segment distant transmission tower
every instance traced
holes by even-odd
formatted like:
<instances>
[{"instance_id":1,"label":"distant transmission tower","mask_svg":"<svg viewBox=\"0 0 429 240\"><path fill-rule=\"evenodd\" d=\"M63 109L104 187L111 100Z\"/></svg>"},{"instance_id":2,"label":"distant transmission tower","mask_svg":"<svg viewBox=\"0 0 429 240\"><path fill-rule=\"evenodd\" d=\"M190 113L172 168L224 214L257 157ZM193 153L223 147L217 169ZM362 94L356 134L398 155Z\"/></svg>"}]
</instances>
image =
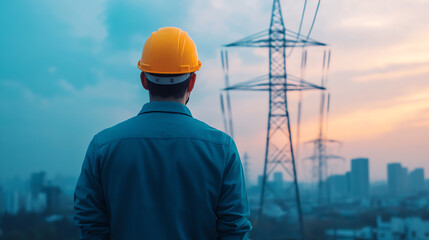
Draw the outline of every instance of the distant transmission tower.
<instances>
[{"instance_id":1,"label":"distant transmission tower","mask_svg":"<svg viewBox=\"0 0 429 240\"><path fill-rule=\"evenodd\" d=\"M254 78L248 81L230 86L226 75L226 88L223 89L227 95L229 90L258 91L269 91L269 102L268 125L266 139L266 147L259 210L257 215L258 219L256 225L260 225L263 220L263 216L270 213L264 211L264 206L275 204L285 211L290 220L288 225L293 225L293 230L286 232L288 239L303 239L303 221L296 169L287 101L287 91L297 91L317 89L324 90L324 87L313 84L302 79L291 75L286 72L286 48L313 46L326 46L326 44L319 42L295 32L286 30L283 19L279 0L274 0L271 17L271 21L269 29L249 36L232 43L225 45L225 47L264 47L269 49L269 74ZM290 180L285 183L291 184L285 188L286 192L280 192L266 180L275 169L284 171ZM224 70L227 69L226 51L222 55L222 59ZM228 126L228 121L224 119L225 125ZM269 236L260 236L260 238L265 238ZM223 98L221 94L221 100L223 105Z\"/></svg>"},{"instance_id":2,"label":"distant transmission tower","mask_svg":"<svg viewBox=\"0 0 429 240\"><path fill-rule=\"evenodd\" d=\"M249 177L248 179L249 173L248 174L249 169L249 164L248 160L249 158L247 153L246 151L243 155L243 163L245 178L247 185L249 182Z\"/></svg>"},{"instance_id":3,"label":"distant transmission tower","mask_svg":"<svg viewBox=\"0 0 429 240\"><path fill-rule=\"evenodd\" d=\"M314 147L313 155L303 159L308 159L312 160L313 164L313 175L316 179L317 183L317 194L318 204L321 205L330 199L330 188L328 185L327 181L329 165L328 164L328 160L337 159L344 160L344 158L340 156L328 153L327 148L328 144L337 144L341 145L342 142L335 140L327 138L327 132L328 116L330 108L330 93L326 98L326 91L322 91L321 94L320 106L319 119L319 133L317 138L305 143L312 143ZM324 50L323 63L322 80L321 85L326 88L327 86L327 74L329 70L331 51L325 52ZM324 115L326 110L326 116Z\"/></svg>"}]
</instances>

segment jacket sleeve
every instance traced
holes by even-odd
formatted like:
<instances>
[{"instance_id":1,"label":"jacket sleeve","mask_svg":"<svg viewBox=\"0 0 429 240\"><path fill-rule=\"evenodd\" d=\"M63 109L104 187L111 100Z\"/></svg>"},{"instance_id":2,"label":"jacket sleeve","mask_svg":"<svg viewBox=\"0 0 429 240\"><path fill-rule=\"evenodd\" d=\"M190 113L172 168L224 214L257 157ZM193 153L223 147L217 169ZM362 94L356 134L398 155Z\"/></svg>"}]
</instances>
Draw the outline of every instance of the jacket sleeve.
<instances>
[{"instance_id":1,"label":"jacket sleeve","mask_svg":"<svg viewBox=\"0 0 429 240\"><path fill-rule=\"evenodd\" d=\"M247 194L243 170L238 152L235 143L230 137L227 149L227 156L221 191L216 211L217 219L217 231L218 239L227 240L235 240L248 239L250 230L252 229L251 223L247 218L250 214L248 206Z\"/></svg>"},{"instance_id":2,"label":"jacket sleeve","mask_svg":"<svg viewBox=\"0 0 429 240\"><path fill-rule=\"evenodd\" d=\"M88 239L95 240L107 240L109 236L108 216L100 179L99 162L99 158L97 153L99 150L96 143L95 138L90 142L83 164L80 176L78 180L74 195L74 210L75 208L74 221L75 225L79 228L80 239L84 240Z\"/></svg>"}]
</instances>

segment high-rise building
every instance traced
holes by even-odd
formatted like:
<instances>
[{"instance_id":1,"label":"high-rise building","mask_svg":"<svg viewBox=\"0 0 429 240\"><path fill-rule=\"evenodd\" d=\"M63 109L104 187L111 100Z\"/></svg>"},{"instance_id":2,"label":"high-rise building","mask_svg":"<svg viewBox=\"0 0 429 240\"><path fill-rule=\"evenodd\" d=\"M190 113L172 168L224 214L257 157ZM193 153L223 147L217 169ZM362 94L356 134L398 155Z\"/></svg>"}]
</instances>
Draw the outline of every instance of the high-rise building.
<instances>
[{"instance_id":1,"label":"high-rise building","mask_svg":"<svg viewBox=\"0 0 429 240\"><path fill-rule=\"evenodd\" d=\"M369 159L367 158L356 158L351 160L351 171L350 175L351 185L351 192L352 196L359 197L368 197L369 195Z\"/></svg>"},{"instance_id":2,"label":"high-rise building","mask_svg":"<svg viewBox=\"0 0 429 240\"><path fill-rule=\"evenodd\" d=\"M41 193L45 185L45 179L46 173L44 172L39 172L37 173L33 173L31 176L31 194L33 198L38 198L39 193Z\"/></svg>"},{"instance_id":3,"label":"high-rise building","mask_svg":"<svg viewBox=\"0 0 429 240\"><path fill-rule=\"evenodd\" d=\"M387 165L388 179L388 186L390 195L395 196L399 196L403 195L407 192L408 182L407 184L408 174L408 169L403 167L402 167L400 163L391 163Z\"/></svg>"},{"instance_id":4,"label":"high-rise building","mask_svg":"<svg viewBox=\"0 0 429 240\"><path fill-rule=\"evenodd\" d=\"M332 175L327 178L327 186L329 187L329 191L328 191L330 199L333 200L343 198L349 194L349 190L348 188L349 184L347 174L343 174L345 175Z\"/></svg>"},{"instance_id":5,"label":"high-rise building","mask_svg":"<svg viewBox=\"0 0 429 240\"><path fill-rule=\"evenodd\" d=\"M262 186L263 180L263 175L259 175L258 178L258 182L257 183L259 188L263 187Z\"/></svg>"},{"instance_id":6,"label":"high-rise building","mask_svg":"<svg viewBox=\"0 0 429 240\"><path fill-rule=\"evenodd\" d=\"M59 210L60 206L60 202L61 190L58 186L46 186L44 189L44 190L46 194L46 212L50 214L55 213Z\"/></svg>"},{"instance_id":7,"label":"high-rise building","mask_svg":"<svg viewBox=\"0 0 429 240\"><path fill-rule=\"evenodd\" d=\"M424 168L417 168L410 172L410 173L408 177L408 181L409 187L410 190L416 192L423 191L425 186Z\"/></svg>"},{"instance_id":8,"label":"high-rise building","mask_svg":"<svg viewBox=\"0 0 429 240\"><path fill-rule=\"evenodd\" d=\"M400 185L401 193L405 193L404 194L409 191L408 186L408 168L404 167L402 167L401 174L401 180Z\"/></svg>"},{"instance_id":9,"label":"high-rise building","mask_svg":"<svg viewBox=\"0 0 429 240\"><path fill-rule=\"evenodd\" d=\"M345 177L346 175L347 190L347 194L350 195L351 193L351 173L349 170L347 173L346 171Z\"/></svg>"},{"instance_id":10,"label":"high-rise building","mask_svg":"<svg viewBox=\"0 0 429 240\"><path fill-rule=\"evenodd\" d=\"M6 198L6 212L10 214L17 214L20 209L22 208L20 199L20 195L18 191L11 191L7 193Z\"/></svg>"},{"instance_id":11,"label":"high-rise building","mask_svg":"<svg viewBox=\"0 0 429 240\"><path fill-rule=\"evenodd\" d=\"M283 176L282 172L274 172L273 175L273 180L274 186L278 188L282 188L284 183L283 182Z\"/></svg>"},{"instance_id":12,"label":"high-rise building","mask_svg":"<svg viewBox=\"0 0 429 240\"><path fill-rule=\"evenodd\" d=\"M4 213L6 208L6 197L4 192L1 186L0 187L0 215Z\"/></svg>"}]
</instances>

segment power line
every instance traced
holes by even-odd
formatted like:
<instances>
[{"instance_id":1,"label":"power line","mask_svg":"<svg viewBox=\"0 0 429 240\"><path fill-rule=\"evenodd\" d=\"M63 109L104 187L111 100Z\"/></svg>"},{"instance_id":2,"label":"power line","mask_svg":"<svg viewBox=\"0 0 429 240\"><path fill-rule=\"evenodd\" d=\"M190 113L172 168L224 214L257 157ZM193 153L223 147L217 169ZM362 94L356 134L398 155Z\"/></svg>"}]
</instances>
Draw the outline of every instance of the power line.
<instances>
[{"instance_id":1,"label":"power line","mask_svg":"<svg viewBox=\"0 0 429 240\"><path fill-rule=\"evenodd\" d=\"M313 19L311 26L307 35L306 40L308 40L313 29L316 19L320 5L321 0L319 0L317 5L315 13Z\"/></svg>"},{"instance_id":2,"label":"power line","mask_svg":"<svg viewBox=\"0 0 429 240\"><path fill-rule=\"evenodd\" d=\"M303 23L303 21L305 14L307 2L307 0L305 0L304 4L301 18L298 31L297 36L297 37L296 41L300 40L299 39L299 38L301 31ZM291 49L287 55L288 58L292 53L296 45L296 43L295 44Z\"/></svg>"}]
</instances>

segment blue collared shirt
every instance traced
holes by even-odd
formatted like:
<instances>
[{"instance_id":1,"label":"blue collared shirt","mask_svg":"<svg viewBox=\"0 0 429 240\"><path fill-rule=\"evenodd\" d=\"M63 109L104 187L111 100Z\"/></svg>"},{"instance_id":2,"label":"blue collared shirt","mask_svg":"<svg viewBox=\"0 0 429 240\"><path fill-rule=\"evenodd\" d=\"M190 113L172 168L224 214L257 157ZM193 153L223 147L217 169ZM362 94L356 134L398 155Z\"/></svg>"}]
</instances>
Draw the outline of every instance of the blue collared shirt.
<instances>
[{"instance_id":1,"label":"blue collared shirt","mask_svg":"<svg viewBox=\"0 0 429 240\"><path fill-rule=\"evenodd\" d=\"M102 239L119 240L148 239L153 240L172 239L246 239L252 227L247 218L249 214L246 190L240 158L234 142L228 135L193 118L190 111L185 105L174 102L151 102L144 105L139 115L102 131L95 136L89 145L75 192L75 224L79 227L81 239Z\"/></svg>"}]
</instances>

